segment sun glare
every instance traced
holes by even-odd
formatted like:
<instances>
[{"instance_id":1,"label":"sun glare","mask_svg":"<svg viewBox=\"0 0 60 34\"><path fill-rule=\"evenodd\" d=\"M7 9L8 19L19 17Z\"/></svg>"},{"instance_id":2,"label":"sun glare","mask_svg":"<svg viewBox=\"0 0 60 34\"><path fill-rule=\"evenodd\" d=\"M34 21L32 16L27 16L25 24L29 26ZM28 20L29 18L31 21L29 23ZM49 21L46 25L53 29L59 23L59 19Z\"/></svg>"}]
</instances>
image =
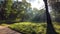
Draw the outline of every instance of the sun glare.
<instances>
[{"instance_id":1,"label":"sun glare","mask_svg":"<svg viewBox=\"0 0 60 34\"><path fill-rule=\"evenodd\" d=\"M33 0L35 1L32 0L28 1L30 0L26 0L31 3L31 7L34 8L40 9L44 8L44 4L43 0Z\"/></svg>"},{"instance_id":2,"label":"sun glare","mask_svg":"<svg viewBox=\"0 0 60 34\"><path fill-rule=\"evenodd\" d=\"M25 0L30 3L31 3L32 10L34 8L40 9L44 8L44 4L43 0ZM17 1L21 1L23 0L19 0Z\"/></svg>"}]
</instances>

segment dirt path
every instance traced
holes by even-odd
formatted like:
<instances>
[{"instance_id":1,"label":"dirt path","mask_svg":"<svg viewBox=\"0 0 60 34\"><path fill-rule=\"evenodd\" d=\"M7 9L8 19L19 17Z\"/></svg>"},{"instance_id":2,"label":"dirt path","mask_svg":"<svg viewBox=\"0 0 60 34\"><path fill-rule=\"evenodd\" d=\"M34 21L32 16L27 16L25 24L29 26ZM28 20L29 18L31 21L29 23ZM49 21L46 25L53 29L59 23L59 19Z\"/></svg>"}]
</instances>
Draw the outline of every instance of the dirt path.
<instances>
[{"instance_id":1,"label":"dirt path","mask_svg":"<svg viewBox=\"0 0 60 34\"><path fill-rule=\"evenodd\" d=\"M10 29L6 26L0 26L0 34L22 34L20 33Z\"/></svg>"}]
</instances>

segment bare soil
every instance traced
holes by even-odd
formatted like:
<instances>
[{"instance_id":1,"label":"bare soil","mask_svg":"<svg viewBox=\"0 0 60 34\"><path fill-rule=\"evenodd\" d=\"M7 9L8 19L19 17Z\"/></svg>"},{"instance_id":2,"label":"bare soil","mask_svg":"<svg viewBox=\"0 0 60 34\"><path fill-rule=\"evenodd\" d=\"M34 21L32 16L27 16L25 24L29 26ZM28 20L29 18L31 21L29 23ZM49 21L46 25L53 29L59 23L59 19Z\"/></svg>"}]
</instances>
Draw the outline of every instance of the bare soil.
<instances>
[{"instance_id":1,"label":"bare soil","mask_svg":"<svg viewBox=\"0 0 60 34\"><path fill-rule=\"evenodd\" d=\"M22 34L20 33L15 31L10 29L10 28L7 27L9 26L0 26L0 34Z\"/></svg>"}]
</instances>

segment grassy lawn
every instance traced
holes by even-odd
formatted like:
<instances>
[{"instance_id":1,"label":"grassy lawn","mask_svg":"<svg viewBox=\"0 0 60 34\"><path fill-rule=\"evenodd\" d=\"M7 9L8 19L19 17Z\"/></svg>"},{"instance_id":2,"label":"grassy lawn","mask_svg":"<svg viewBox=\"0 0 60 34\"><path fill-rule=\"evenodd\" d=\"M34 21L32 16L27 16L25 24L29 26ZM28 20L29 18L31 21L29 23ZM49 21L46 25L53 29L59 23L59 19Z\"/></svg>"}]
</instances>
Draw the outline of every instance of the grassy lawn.
<instances>
[{"instance_id":1,"label":"grassy lawn","mask_svg":"<svg viewBox=\"0 0 60 34\"><path fill-rule=\"evenodd\" d=\"M46 34L46 25L48 24L44 23L38 23L26 22L20 22L22 23L18 23L10 24L12 25L8 27L10 28L20 32L24 34ZM56 32L60 34L60 25L57 23L53 23L54 27L56 31Z\"/></svg>"}]
</instances>

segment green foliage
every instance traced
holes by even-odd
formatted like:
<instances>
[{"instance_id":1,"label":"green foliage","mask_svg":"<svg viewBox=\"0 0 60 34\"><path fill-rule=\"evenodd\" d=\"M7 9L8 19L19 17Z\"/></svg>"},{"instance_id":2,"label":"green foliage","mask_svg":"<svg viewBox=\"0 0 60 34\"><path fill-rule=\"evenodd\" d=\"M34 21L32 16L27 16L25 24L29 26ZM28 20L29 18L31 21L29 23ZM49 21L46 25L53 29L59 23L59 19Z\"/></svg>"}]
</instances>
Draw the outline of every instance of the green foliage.
<instances>
[{"instance_id":1,"label":"green foliage","mask_svg":"<svg viewBox=\"0 0 60 34\"><path fill-rule=\"evenodd\" d=\"M39 23L33 23L29 22L25 22L23 23L16 23L11 25L10 28L13 29L14 29L22 33L27 34L45 34L46 32L46 27L45 29L46 25L47 24Z\"/></svg>"},{"instance_id":2,"label":"green foliage","mask_svg":"<svg viewBox=\"0 0 60 34\"><path fill-rule=\"evenodd\" d=\"M10 15L14 16L13 17L12 20L14 17L15 22L16 20L19 21L23 21L26 16L25 15L28 7L29 8L30 7L30 3L26 2L21 1L23 2L16 1L18 2L14 2L12 6L12 11ZM11 18L10 17L10 19L11 19Z\"/></svg>"},{"instance_id":3,"label":"green foliage","mask_svg":"<svg viewBox=\"0 0 60 34\"><path fill-rule=\"evenodd\" d=\"M13 2L13 0L5 0L5 2L4 5L3 5L4 7L3 8L4 8L4 11L1 11L0 13L3 12L2 14L4 14L1 16L6 19L5 20L3 19L4 21L3 22L6 22L7 23L8 22L8 23L11 23L11 22L19 22L19 21L31 21L31 20L34 20L35 21L35 20L38 21L38 20L40 21L41 20L43 21L44 18L41 19L38 18L43 17L43 15L45 10L42 9L41 10L38 10L37 8L35 8L32 11L31 4L25 0L23 0L20 2L18 0ZM41 14L42 16L40 16ZM36 17L36 16L38 16ZM5 5L5 6L4 5ZM1 21L2 22L2 21Z\"/></svg>"},{"instance_id":4,"label":"green foliage","mask_svg":"<svg viewBox=\"0 0 60 34\"><path fill-rule=\"evenodd\" d=\"M60 23L56 22L54 23L53 23L55 30L58 34L60 34Z\"/></svg>"},{"instance_id":5,"label":"green foliage","mask_svg":"<svg viewBox=\"0 0 60 34\"><path fill-rule=\"evenodd\" d=\"M1 13L0 16L1 14L0 18L1 17L0 21L2 22L6 22L8 18L9 14L10 14L12 9L11 8L12 4L12 0L3 0L5 1L0 1L0 2L4 3L0 5L2 5L1 8L2 6L0 13Z\"/></svg>"},{"instance_id":6,"label":"green foliage","mask_svg":"<svg viewBox=\"0 0 60 34\"><path fill-rule=\"evenodd\" d=\"M22 33L27 34L46 34L46 26L47 28L46 23L36 23L26 22L22 22L20 23L10 24L12 25L8 27L12 29L13 29ZM56 23L53 23L55 29L58 34L60 34L60 23L54 22Z\"/></svg>"},{"instance_id":7,"label":"green foliage","mask_svg":"<svg viewBox=\"0 0 60 34\"><path fill-rule=\"evenodd\" d=\"M21 20L21 21L24 20L24 17L27 17L25 16L28 7L29 8L31 4L25 1L26 2L22 1L22 2L20 2L19 1L17 2L17 1L15 1L13 2L13 0L6 0L4 1L4 5L3 4L1 4L1 7L3 7L3 9L1 8L0 14L1 13L1 19L0 20L2 20L1 22L3 21L6 22L6 23L9 22L10 23L10 22L16 22L17 21L17 22ZM4 5L6 5L4 6ZM3 10L3 11L2 11ZM3 20L2 20L3 19Z\"/></svg>"},{"instance_id":8,"label":"green foliage","mask_svg":"<svg viewBox=\"0 0 60 34\"><path fill-rule=\"evenodd\" d=\"M6 9L5 13L6 12L5 16L6 16L7 19L9 15L10 14L12 9L11 9L13 2L12 4L12 0L6 0L6 6L5 11Z\"/></svg>"}]
</instances>

